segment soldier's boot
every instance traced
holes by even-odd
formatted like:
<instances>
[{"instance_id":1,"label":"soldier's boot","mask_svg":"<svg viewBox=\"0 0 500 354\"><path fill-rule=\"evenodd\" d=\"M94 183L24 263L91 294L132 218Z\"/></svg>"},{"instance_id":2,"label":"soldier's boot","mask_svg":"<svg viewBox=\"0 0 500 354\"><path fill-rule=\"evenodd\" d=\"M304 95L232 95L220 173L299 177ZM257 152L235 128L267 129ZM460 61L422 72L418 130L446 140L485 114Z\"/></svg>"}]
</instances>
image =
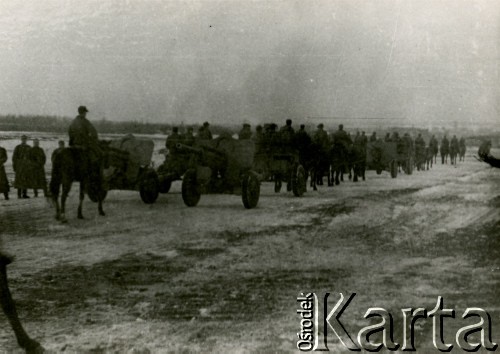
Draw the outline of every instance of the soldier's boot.
<instances>
[{"instance_id":1,"label":"soldier's boot","mask_svg":"<svg viewBox=\"0 0 500 354\"><path fill-rule=\"evenodd\" d=\"M5 200L9 200L9 197L8 192L4 192L4 194Z\"/></svg>"}]
</instances>

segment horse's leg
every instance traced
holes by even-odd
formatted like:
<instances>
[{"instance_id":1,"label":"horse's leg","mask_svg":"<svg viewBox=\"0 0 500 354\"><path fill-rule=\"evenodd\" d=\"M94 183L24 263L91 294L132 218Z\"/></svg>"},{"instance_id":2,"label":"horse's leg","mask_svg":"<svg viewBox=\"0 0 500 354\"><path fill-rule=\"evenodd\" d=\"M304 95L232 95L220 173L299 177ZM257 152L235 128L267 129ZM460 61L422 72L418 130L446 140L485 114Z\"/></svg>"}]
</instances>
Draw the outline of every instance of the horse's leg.
<instances>
[{"instance_id":1,"label":"horse's leg","mask_svg":"<svg viewBox=\"0 0 500 354\"><path fill-rule=\"evenodd\" d=\"M79 196L79 202L77 214L78 219L84 219L82 211L82 207L84 198L84 187L83 183L80 183Z\"/></svg>"},{"instance_id":2,"label":"horse's leg","mask_svg":"<svg viewBox=\"0 0 500 354\"><path fill-rule=\"evenodd\" d=\"M30 338L24 329L19 319L14 301L13 301L8 284L6 266L11 262L10 258L4 255L0 254L0 300L1 306L11 325L16 337L18 344L28 353L43 353L44 350L37 341Z\"/></svg>"},{"instance_id":3,"label":"horse's leg","mask_svg":"<svg viewBox=\"0 0 500 354\"><path fill-rule=\"evenodd\" d=\"M317 175L316 168L313 168L311 171L311 186L315 192L316 190L317 192Z\"/></svg>"},{"instance_id":4,"label":"horse's leg","mask_svg":"<svg viewBox=\"0 0 500 354\"><path fill-rule=\"evenodd\" d=\"M100 198L98 202L98 212L100 216L104 216L106 215L103 209L103 200Z\"/></svg>"},{"instance_id":5,"label":"horse's leg","mask_svg":"<svg viewBox=\"0 0 500 354\"><path fill-rule=\"evenodd\" d=\"M66 181L62 183L61 203L60 208L60 216L59 220L64 223L68 222L65 216L65 208L66 202L71 186L71 182L67 181Z\"/></svg>"}]
</instances>

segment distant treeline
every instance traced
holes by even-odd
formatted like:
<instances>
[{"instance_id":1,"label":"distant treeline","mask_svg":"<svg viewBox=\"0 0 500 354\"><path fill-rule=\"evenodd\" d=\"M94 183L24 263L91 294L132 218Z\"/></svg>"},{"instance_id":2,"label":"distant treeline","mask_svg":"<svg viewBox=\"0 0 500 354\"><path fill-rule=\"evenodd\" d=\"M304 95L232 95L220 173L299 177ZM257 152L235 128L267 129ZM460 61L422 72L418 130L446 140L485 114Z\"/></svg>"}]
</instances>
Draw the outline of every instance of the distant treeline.
<instances>
[{"instance_id":1,"label":"distant treeline","mask_svg":"<svg viewBox=\"0 0 500 354\"><path fill-rule=\"evenodd\" d=\"M26 131L43 132L66 133L73 118L53 116L23 115L0 115L0 131ZM194 127L195 133L202 124L188 125L184 126L168 123L149 123L133 121L119 122L105 120L91 121L100 134L168 134L171 130L173 126L179 126L181 130L188 126ZM236 126L234 129L217 125L211 125L210 128L214 134L219 134L223 132L236 131Z\"/></svg>"}]
</instances>

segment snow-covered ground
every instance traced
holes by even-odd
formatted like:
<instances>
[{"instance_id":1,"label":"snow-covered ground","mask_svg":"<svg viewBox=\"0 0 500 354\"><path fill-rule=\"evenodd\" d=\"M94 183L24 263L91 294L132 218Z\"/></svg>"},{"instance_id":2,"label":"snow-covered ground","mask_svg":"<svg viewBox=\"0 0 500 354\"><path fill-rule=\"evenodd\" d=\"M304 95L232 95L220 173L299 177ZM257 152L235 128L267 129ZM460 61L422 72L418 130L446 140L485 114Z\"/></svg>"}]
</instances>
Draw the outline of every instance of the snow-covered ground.
<instances>
[{"instance_id":1,"label":"snow-covered ground","mask_svg":"<svg viewBox=\"0 0 500 354\"><path fill-rule=\"evenodd\" d=\"M498 296L500 273L500 171L473 159L477 149L469 149L465 161L455 166L437 164L430 171L415 171L413 175L400 174L393 180L386 171L381 176L369 171L365 182L344 182L332 188L321 186L317 192L309 191L300 199L287 192L275 194L271 183L263 183L258 208L244 209L240 197L232 195L202 195L198 207L188 208L182 202L179 182L175 182L170 193L161 195L154 205L142 204L138 192L110 191L104 205L107 216L98 217L96 205L87 200L84 204L85 221L76 219L77 187L73 189L67 207L68 224L60 224L54 220L54 210L43 198L5 201L0 198L0 229L5 249L16 255L16 261L9 268L12 292L27 330L48 349L58 352L123 352L138 353L176 351L218 352L289 352L295 350L300 318L297 313L297 295L301 292L331 292L336 300L339 293L358 293L341 320L353 334L370 322L362 318L368 307L385 307L395 314L395 340L401 343L403 327L401 309L408 307L434 309L438 296L443 296L446 306L457 311L457 319L447 319L444 335L446 342L454 343L456 330L464 325L461 315L466 307L482 307L491 313L495 340L499 341L500 301ZM418 350L426 352L432 349L432 320L419 322L415 343ZM15 340L4 317L0 315L0 347L9 352L16 348ZM42 141L42 147L55 146L57 137ZM332 337L331 350L343 350ZM157 150L163 146L164 140L157 139Z\"/></svg>"}]
</instances>

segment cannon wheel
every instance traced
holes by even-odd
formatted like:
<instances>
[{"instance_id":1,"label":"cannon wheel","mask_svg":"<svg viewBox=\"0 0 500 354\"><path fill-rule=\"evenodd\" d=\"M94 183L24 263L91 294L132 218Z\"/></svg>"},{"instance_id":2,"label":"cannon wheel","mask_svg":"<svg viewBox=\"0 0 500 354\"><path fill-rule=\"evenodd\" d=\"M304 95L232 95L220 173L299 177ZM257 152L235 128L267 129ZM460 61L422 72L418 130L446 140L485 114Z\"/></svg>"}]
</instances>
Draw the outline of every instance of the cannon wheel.
<instances>
[{"instance_id":1,"label":"cannon wheel","mask_svg":"<svg viewBox=\"0 0 500 354\"><path fill-rule=\"evenodd\" d=\"M159 192L162 193L168 193L171 187L172 182L170 179L166 178L161 181L160 180L159 187Z\"/></svg>"},{"instance_id":2,"label":"cannon wheel","mask_svg":"<svg viewBox=\"0 0 500 354\"><path fill-rule=\"evenodd\" d=\"M275 175L274 177L275 181L274 189L275 193L279 193L281 190L282 186L282 182L279 176Z\"/></svg>"},{"instance_id":3,"label":"cannon wheel","mask_svg":"<svg viewBox=\"0 0 500 354\"><path fill-rule=\"evenodd\" d=\"M190 168L185 174L182 183L182 197L185 205L189 207L193 207L197 205L200 199L201 195L197 181L196 170Z\"/></svg>"},{"instance_id":4,"label":"cannon wheel","mask_svg":"<svg viewBox=\"0 0 500 354\"><path fill-rule=\"evenodd\" d=\"M291 179L292 183L292 190L294 195L298 197L301 197L305 192L307 188L306 174L305 170L302 165L298 164L295 168Z\"/></svg>"},{"instance_id":5,"label":"cannon wheel","mask_svg":"<svg viewBox=\"0 0 500 354\"><path fill-rule=\"evenodd\" d=\"M142 178L141 178L139 190L140 192L140 196L143 202L147 204L151 204L155 202L158 197L159 193L159 179L157 173L153 170L151 170L146 172Z\"/></svg>"},{"instance_id":6,"label":"cannon wheel","mask_svg":"<svg viewBox=\"0 0 500 354\"><path fill-rule=\"evenodd\" d=\"M242 182L242 200L245 208L250 209L256 207L258 203L260 194L260 182L258 178L255 174L250 172L250 173L244 175Z\"/></svg>"},{"instance_id":7,"label":"cannon wheel","mask_svg":"<svg viewBox=\"0 0 500 354\"><path fill-rule=\"evenodd\" d=\"M392 178L396 178L398 174L398 164L396 160L392 160L390 164L390 174Z\"/></svg>"}]
</instances>

